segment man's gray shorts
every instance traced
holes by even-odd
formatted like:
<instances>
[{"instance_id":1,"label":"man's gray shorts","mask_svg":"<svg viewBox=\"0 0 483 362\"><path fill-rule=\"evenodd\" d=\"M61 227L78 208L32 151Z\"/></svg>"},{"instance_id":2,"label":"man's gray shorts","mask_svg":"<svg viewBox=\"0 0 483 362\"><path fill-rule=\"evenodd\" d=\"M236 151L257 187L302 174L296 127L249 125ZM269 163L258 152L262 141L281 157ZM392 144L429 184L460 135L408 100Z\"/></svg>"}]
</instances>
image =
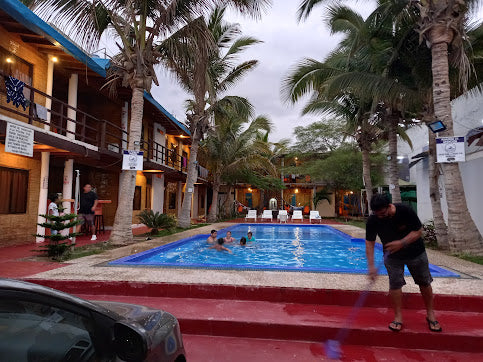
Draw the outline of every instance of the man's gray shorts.
<instances>
[{"instance_id":1,"label":"man's gray shorts","mask_svg":"<svg viewBox=\"0 0 483 362\"><path fill-rule=\"evenodd\" d=\"M85 224L90 226L94 225L94 222L95 214L80 214L81 216L84 220Z\"/></svg>"},{"instance_id":2,"label":"man's gray shorts","mask_svg":"<svg viewBox=\"0 0 483 362\"><path fill-rule=\"evenodd\" d=\"M415 283L420 286L429 286L433 280L429 268L428 258L425 251L413 259L398 259L387 257L384 262L389 278L390 289L399 289L406 284L404 277L404 266L407 265L409 271Z\"/></svg>"}]
</instances>

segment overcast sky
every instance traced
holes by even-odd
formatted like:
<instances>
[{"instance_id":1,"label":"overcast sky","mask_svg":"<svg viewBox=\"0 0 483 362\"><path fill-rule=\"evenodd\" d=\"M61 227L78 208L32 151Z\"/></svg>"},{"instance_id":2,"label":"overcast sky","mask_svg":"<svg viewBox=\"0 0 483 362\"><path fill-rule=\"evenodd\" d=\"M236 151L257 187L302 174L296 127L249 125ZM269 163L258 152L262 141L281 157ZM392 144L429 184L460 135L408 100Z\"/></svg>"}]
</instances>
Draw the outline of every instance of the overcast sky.
<instances>
[{"instance_id":1,"label":"overcast sky","mask_svg":"<svg viewBox=\"0 0 483 362\"><path fill-rule=\"evenodd\" d=\"M307 125L319 119L314 116L300 116L303 102L294 106L284 104L281 99L280 92L282 79L295 64L304 57L310 57L321 60L337 45L338 38L330 35L323 22L323 7L316 8L305 22L297 23L296 12L300 0L273 0L273 5L260 21L253 20L230 14L226 17L227 21L240 24L244 35L252 36L264 42L253 46L244 52L240 60L258 59L259 63L256 69L246 75L237 87L230 90L227 94L247 97L255 107L256 115L267 115L275 125L275 129L270 136L271 141L276 141L282 138L291 138L294 127L301 125ZM153 86L152 91L153 96L170 112L180 121L185 120L183 105L188 96L165 71L159 70L160 87ZM365 2L360 1L353 7L358 9L363 15L368 15L373 8L371 0Z\"/></svg>"},{"instance_id":2,"label":"overcast sky","mask_svg":"<svg viewBox=\"0 0 483 362\"><path fill-rule=\"evenodd\" d=\"M240 62L245 60L256 59L260 62L256 69L246 75L237 87L231 89L227 94L247 97L255 108L256 115L267 115L276 126L270 136L270 141L276 141L282 138L291 138L293 130L296 126L309 124L319 119L315 116L300 116L304 101L300 102L294 106L285 104L281 99L280 92L282 80L296 63L305 57L310 57L321 61L337 44L338 38L330 35L323 21L323 6L314 9L310 17L305 22L297 23L296 13L300 0L272 0L272 6L261 20L253 20L231 13L226 16L227 21L240 24L243 34L257 38L264 42L253 46L245 51L240 58ZM153 86L152 91L153 96L171 113L180 121L185 121L184 101L189 97L176 83L168 73L159 67L158 74L160 86ZM346 2L366 17L374 7L373 0ZM104 46L111 48L111 44L104 42Z\"/></svg>"}]
</instances>

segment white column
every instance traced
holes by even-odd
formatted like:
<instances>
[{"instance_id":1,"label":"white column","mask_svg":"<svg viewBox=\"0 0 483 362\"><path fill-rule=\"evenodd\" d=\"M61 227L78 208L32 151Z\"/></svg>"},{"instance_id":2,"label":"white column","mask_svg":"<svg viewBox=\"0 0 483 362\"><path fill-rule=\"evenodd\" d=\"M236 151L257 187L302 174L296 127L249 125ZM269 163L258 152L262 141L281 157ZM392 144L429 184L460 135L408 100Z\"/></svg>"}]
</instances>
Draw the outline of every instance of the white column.
<instances>
[{"instance_id":1,"label":"white column","mask_svg":"<svg viewBox=\"0 0 483 362\"><path fill-rule=\"evenodd\" d=\"M50 157L50 152L41 152L41 167L40 184L38 208L38 214L47 214L48 185ZM50 96L52 95L53 85L53 80L54 62L50 57L48 61L47 76L46 94ZM44 130L50 130L51 112L47 111L47 124L44 124ZM52 104L52 99L47 97L45 103L45 107L49 110L51 110ZM45 235L45 228L37 225L37 234ZM36 236L36 242L43 242L45 238ZM45 218L38 216L37 222L40 223L44 222Z\"/></svg>"},{"instance_id":2,"label":"white column","mask_svg":"<svg viewBox=\"0 0 483 362\"><path fill-rule=\"evenodd\" d=\"M154 174L152 180L152 191L153 195L152 202L152 211L157 212L163 213L164 205L164 195L165 187L164 174Z\"/></svg>"},{"instance_id":3,"label":"white column","mask_svg":"<svg viewBox=\"0 0 483 362\"><path fill-rule=\"evenodd\" d=\"M208 191L207 193L208 189L206 185L204 188L204 195L205 195L204 199L204 203L205 217L209 216L208 215L208 211L207 207L208 203Z\"/></svg>"},{"instance_id":4,"label":"white column","mask_svg":"<svg viewBox=\"0 0 483 362\"><path fill-rule=\"evenodd\" d=\"M129 104L126 100L126 102L124 102L124 106L122 107L121 118L121 127L124 132L123 131L122 138L122 143L121 147L123 150L128 148L127 147L127 143L128 139L127 134L128 127L129 111Z\"/></svg>"},{"instance_id":5,"label":"white column","mask_svg":"<svg viewBox=\"0 0 483 362\"><path fill-rule=\"evenodd\" d=\"M191 214L193 219L194 219L198 218L199 214L199 186L197 185L194 186L194 191L192 195L192 209Z\"/></svg>"},{"instance_id":6,"label":"white column","mask_svg":"<svg viewBox=\"0 0 483 362\"><path fill-rule=\"evenodd\" d=\"M40 186L39 198L38 209L38 217L37 222L41 223L45 222L45 218L40 216L40 214L47 214L48 184L49 174L50 152L41 152L41 163ZM40 235L45 235L45 228L37 225L37 234ZM36 241L37 243L45 241L43 237L36 236Z\"/></svg>"},{"instance_id":7,"label":"white column","mask_svg":"<svg viewBox=\"0 0 483 362\"><path fill-rule=\"evenodd\" d=\"M52 97L53 83L54 62L50 57L48 61L47 75L46 94ZM49 130L50 130L50 128L51 112L49 111L47 113L47 120L46 120L48 124L44 124L44 129ZM45 106L48 110L51 110L52 104L52 99L47 97L45 102Z\"/></svg>"},{"instance_id":8,"label":"white column","mask_svg":"<svg viewBox=\"0 0 483 362\"><path fill-rule=\"evenodd\" d=\"M183 185L181 181L178 181L177 186L177 217L180 218L181 214L182 203L182 199L183 191L182 193Z\"/></svg>"},{"instance_id":9,"label":"white column","mask_svg":"<svg viewBox=\"0 0 483 362\"><path fill-rule=\"evenodd\" d=\"M78 80L78 74L71 74L69 79L68 100L68 105L77 109ZM72 122L76 120L76 111L68 107L67 116L68 118L74 120L72 121L67 121L67 132L66 136L71 139L75 139L76 123Z\"/></svg>"},{"instance_id":10,"label":"white column","mask_svg":"<svg viewBox=\"0 0 483 362\"><path fill-rule=\"evenodd\" d=\"M62 194L64 199L72 199L73 174L73 170L74 160L72 159L67 159L69 160L65 160L64 168L63 183L63 189ZM67 213L71 211L71 206L73 206L73 203L69 202L65 202L64 201L63 206L65 209L64 213Z\"/></svg>"}]
</instances>

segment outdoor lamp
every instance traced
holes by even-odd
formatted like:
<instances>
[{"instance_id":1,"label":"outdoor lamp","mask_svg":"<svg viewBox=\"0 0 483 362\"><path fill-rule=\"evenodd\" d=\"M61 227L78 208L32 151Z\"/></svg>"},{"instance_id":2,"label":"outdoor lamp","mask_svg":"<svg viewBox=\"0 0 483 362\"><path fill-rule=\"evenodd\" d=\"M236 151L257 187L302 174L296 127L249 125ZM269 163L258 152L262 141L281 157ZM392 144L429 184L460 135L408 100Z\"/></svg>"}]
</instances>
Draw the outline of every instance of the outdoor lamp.
<instances>
[{"instance_id":1,"label":"outdoor lamp","mask_svg":"<svg viewBox=\"0 0 483 362\"><path fill-rule=\"evenodd\" d=\"M434 134L435 133L436 133L444 131L447 129L443 122L440 120L435 121L435 122L428 124L428 126Z\"/></svg>"}]
</instances>

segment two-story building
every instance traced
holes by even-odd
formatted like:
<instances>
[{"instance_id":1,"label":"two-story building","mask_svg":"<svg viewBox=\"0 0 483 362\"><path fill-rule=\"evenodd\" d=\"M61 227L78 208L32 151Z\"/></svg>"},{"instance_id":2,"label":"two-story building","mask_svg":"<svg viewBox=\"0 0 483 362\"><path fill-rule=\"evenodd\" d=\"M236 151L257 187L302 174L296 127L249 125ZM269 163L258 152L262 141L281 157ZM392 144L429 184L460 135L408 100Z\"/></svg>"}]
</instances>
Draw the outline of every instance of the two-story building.
<instances>
[{"instance_id":1,"label":"two-story building","mask_svg":"<svg viewBox=\"0 0 483 362\"><path fill-rule=\"evenodd\" d=\"M122 163L122 150L128 147L131 90L119 87L114 95L102 87L105 83L109 60L92 56L84 51L58 30L42 20L17 0L1 0L0 15L0 230L0 246L31 241L34 234L44 232L35 224L44 220L37 215L46 213L49 193L62 193L64 199L73 199L75 174L79 173L81 185L89 183L95 188L100 199L107 202L103 204L102 217L107 228L113 223L119 192L119 179ZM146 92L141 147L144 152L144 171L138 171L133 208L133 224L137 223L136 215L145 208L176 215L180 212L191 141L189 129L169 114L150 94ZM26 130L34 135L33 155L5 152L6 131L17 126L17 130ZM194 190L192 216L204 215L207 205L207 170L199 166L199 179ZM70 208L72 203L66 202L64 206Z\"/></svg>"}]
</instances>

